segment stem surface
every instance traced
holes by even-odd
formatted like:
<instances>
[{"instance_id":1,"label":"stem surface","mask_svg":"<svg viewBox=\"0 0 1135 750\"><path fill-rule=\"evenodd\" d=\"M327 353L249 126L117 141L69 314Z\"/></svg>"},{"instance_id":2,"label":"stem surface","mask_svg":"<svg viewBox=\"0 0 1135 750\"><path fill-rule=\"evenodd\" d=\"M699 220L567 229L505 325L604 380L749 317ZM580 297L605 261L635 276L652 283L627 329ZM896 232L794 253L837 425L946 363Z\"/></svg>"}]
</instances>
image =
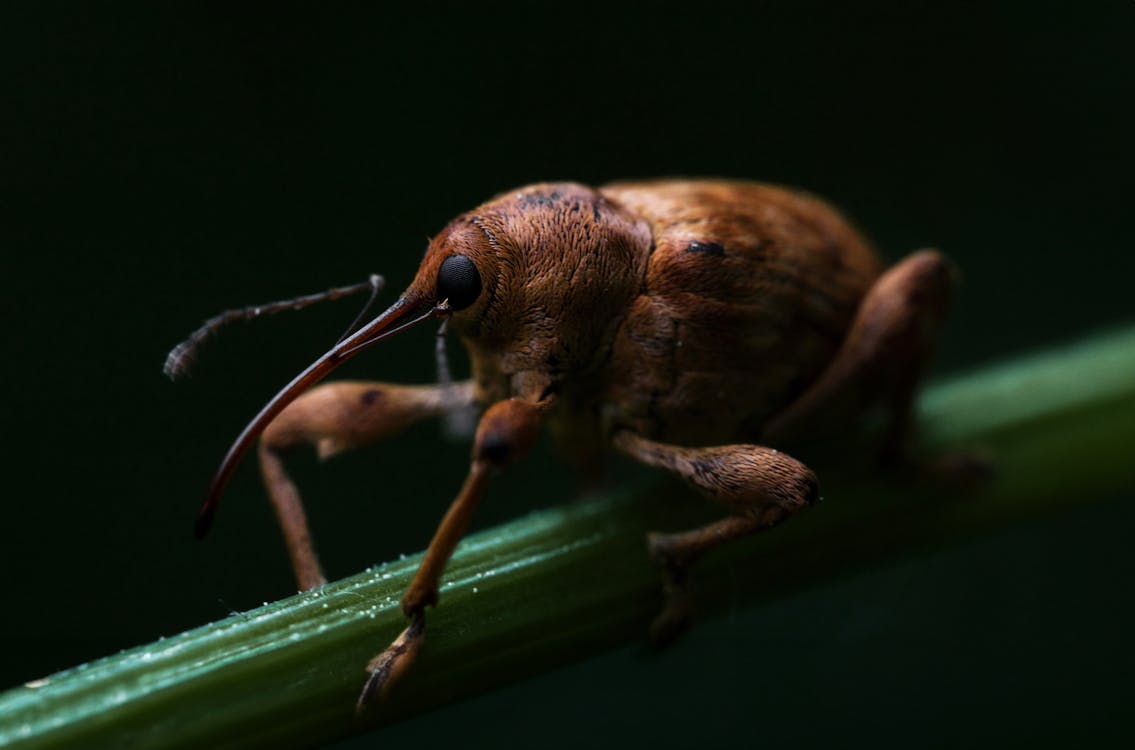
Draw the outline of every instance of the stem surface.
<instances>
[{"instance_id":1,"label":"stem surface","mask_svg":"<svg viewBox=\"0 0 1135 750\"><path fill-rule=\"evenodd\" d=\"M195 747L304 746L324 743L538 673L641 637L660 604L659 578L646 557L643 534L651 529L677 529L712 517L713 510L669 489L651 491L610 495L544 511L468 537L458 548L442 580L440 608L429 611L426 645L415 668L387 701L357 721L353 705L365 678L364 665L405 627L398 602L422 556L415 555L242 614L41 679L0 695L0 747ZM996 476L974 492L958 492L820 468L826 502L776 531L730 545L707 557L697 568L697 594L702 610L763 598L845 573L848 569L1062 506L1084 503L1135 486L1135 326L957 377L930 387L920 404L920 430L927 448L973 448L993 458ZM719 574L724 567L759 560L763 576L738 578Z\"/></svg>"}]
</instances>

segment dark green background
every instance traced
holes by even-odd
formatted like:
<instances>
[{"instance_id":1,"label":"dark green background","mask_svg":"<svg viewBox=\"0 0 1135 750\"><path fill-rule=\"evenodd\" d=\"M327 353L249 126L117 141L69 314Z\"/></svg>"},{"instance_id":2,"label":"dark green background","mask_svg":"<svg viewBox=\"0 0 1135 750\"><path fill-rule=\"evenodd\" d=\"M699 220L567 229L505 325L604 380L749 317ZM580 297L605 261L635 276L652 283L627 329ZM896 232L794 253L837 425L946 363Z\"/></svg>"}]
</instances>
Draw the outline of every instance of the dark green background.
<instances>
[{"instance_id":1,"label":"dark green background","mask_svg":"<svg viewBox=\"0 0 1135 750\"><path fill-rule=\"evenodd\" d=\"M196 625L293 591L284 555L251 464L237 476L208 543L191 540L191 520L211 472L236 431L274 390L334 340L357 310L353 302L237 328L208 350L193 380L174 387L159 371L166 351L204 318L222 309L315 291L383 272L397 290L410 278L427 238L454 215L505 189L538 180L697 175L752 177L804 186L845 206L892 260L920 246L937 245L961 264L966 280L942 345L938 372L952 371L1134 318L1131 213L1135 2L1095 3L749 3L743 13L700 1L669 10L572 4L315 10L160 7L115 13L29 3L0 10L0 52L4 61L2 204L4 355L3 687ZM915 557L711 623L661 657L637 646L394 728L383 741L516 741L557 746L649 742L654 745L987 744L997 738L1046 740L1120 734L1129 705L1133 500L1130 492L1110 502ZM324 561L333 576L421 548L462 476L467 447L442 443L428 424L396 442L318 469L312 460L297 462ZM571 496L571 479L543 452L499 486L477 520L483 526ZM347 375L416 381L432 379L432 335L419 331L353 362Z\"/></svg>"}]
</instances>

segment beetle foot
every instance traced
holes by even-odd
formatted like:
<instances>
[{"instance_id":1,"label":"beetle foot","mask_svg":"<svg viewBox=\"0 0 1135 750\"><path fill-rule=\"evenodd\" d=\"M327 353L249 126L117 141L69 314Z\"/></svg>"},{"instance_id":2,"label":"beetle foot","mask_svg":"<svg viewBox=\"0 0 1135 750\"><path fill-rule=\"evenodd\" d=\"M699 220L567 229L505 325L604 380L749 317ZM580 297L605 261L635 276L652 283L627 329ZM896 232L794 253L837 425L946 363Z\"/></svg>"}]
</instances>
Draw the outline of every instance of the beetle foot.
<instances>
[{"instance_id":1,"label":"beetle foot","mask_svg":"<svg viewBox=\"0 0 1135 750\"><path fill-rule=\"evenodd\" d=\"M665 602L662 610L653 620L648 633L651 646L656 649L665 648L690 629L693 621L693 601L689 590L687 576L688 562L672 535L651 532L647 537L650 556L659 567L662 577Z\"/></svg>"},{"instance_id":2,"label":"beetle foot","mask_svg":"<svg viewBox=\"0 0 1135 750\"><path fill-rule=\"evenodd\" d=\"M691 628L693 621L692 603L687 590L668 592L667 600L662 610L651 623L648 634L651 646L656 650L660 650L670 645Z\"/></svg>"},{"instance_id":3,"label":"beetle foot","mask_svg":"<svg viewBox=\"0 0 1135 750\"><path fill-rule=\"evenodd\" d=\"M411 622L393 642L381 653L371 659L366 668L369 675L356 703L356 714L362 714L373 701L385 699L394 685L405 673L416 657L424 641L424 612L418 611L411 615Z\"/></svg>"}]
</instances>

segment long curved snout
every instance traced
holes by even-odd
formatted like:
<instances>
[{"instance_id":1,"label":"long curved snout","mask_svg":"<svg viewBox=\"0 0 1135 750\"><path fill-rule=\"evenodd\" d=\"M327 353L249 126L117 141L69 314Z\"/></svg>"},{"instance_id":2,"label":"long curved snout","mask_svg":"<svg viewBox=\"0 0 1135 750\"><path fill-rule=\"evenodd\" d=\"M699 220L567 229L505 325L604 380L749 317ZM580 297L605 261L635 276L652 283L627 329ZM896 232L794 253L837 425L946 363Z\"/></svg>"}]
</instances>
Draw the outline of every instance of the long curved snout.
<instances>
[{"instance_id":1,"label":"long curved snout","mask_svg":"<svg viewBox=\"0 0 1135 750\"><path fill-rule=\"evenodd\" d=\"M273 419L302 393L322 380L342 364L362 351L379 342L431 318L448 316L450 311L447 305L412 297L405 293L389 308L351 335L345 338L316 360L279 391L252 419L237 437L226 454L212 480L205 500L198 512L195 524L195 535L200 539L209 531L220 499L236 467L253 444Z\"/></svg>"}]
</instances>

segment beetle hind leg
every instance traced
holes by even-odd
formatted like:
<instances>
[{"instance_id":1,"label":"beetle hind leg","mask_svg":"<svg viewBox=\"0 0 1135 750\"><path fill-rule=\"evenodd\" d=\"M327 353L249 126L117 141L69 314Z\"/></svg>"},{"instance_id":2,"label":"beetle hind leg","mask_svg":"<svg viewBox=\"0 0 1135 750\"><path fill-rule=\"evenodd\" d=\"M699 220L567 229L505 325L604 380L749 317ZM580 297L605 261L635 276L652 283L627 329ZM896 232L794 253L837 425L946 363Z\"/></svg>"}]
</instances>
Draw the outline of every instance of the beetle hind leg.
<instances>
[{"instance_id":1,"label":"beetle hind leg","mask_svg":"<svg viewBox=\"0 0 1135 750\"><path fill-rule=\"evenodd\" d=\"M703 494L732 511L730 516L695 529L679 533L653 533L647 536L650 554L660 568L666 600L662 611L653 622L650 632L652 642L659 646L665 645L681 634L691 623L692 605L688 582L689 568L705 553L725 542L775 526L796 511L818 500L818 483L813 472L797 460L779 451L756 445L734 445L697 448L688 448L651 441L628 431L615 434L614 444L623 452L644 463L671 471Z\"/></svg>"},{"instance_id":2,"label":"beetle hind leg","mask_svg":"<svg viewBox=\"0 0 1135 750\"><path fill-rule=\"evenodd\" d=\"M761 439L780 445L841 432L861 417L866 408L882 404L890 412L880 451L885 463L911 463L914 400L958 276L952 264L936 250L923 250L912 254L886 271L867 292L837 354L819 379L794 402L764 425Z\"/></svg>"}]
</instances>

